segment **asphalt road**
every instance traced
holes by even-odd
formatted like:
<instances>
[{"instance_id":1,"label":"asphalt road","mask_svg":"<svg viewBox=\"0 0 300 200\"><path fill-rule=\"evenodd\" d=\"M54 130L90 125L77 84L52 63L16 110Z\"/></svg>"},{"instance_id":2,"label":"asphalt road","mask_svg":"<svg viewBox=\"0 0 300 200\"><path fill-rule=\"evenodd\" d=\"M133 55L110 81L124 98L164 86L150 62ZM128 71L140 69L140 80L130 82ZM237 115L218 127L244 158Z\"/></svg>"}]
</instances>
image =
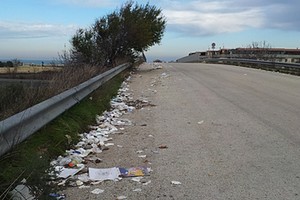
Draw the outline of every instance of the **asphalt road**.
<instances>
[{"instance_id":1,"label":"asphalt road","mask_svg":"<svg viewBox=\"0 0 300 200\"><path fill-rule=\"evenodd\" d=\"M224 65L202 64L185 64L169 63L163 65L163 69L149 70L151 65L143 65L133 77L130 86L136 98L146 98L157 106L138 110L127 116L136 124L125 129L124 134L113 137L115 144L121 144L123 148L114 147L101 155L104 161L96 167L149 165L153 171L149 177L145 177L146 181L151 180L150 184L146 186L125 179L116 183L106 182L101 185L92 186L106 190L103 194L95 195L90 193L91 188L84 190L79 190L75 188L65 191L71 199L116 199L118 195L123 195L130 199L221 199L273 199L300 199L300 77L259 70ZM137 158L136 150L142 150L148 155L146 159ZM170 181L179 181L181 185L172 185ZM163 144L169 148L163 149L157 148ZM142 192L132 192L136 188L141 188Z\"/></svg>"},{"instance_id":2,"label":"asphalt road","mask_svg":"<svg viewBox=\"0 0 300 200\"><path fill-rule=\"evenodd\" d=\"M162 174L175 174L182 183L182 187L176 196L176 199L300 199L300 78L283 74L224 65L198 64L166 64L168 71L172 78L168 82L169 88L161 91L160 104L162 110L157 117L156 125L158 130L163 130L167 135L167 140L173 147L165 158L170 163L165 165L163 158L159 158ZM160 139L165 139L163 134Z\"/></svg>"}]
</instances>

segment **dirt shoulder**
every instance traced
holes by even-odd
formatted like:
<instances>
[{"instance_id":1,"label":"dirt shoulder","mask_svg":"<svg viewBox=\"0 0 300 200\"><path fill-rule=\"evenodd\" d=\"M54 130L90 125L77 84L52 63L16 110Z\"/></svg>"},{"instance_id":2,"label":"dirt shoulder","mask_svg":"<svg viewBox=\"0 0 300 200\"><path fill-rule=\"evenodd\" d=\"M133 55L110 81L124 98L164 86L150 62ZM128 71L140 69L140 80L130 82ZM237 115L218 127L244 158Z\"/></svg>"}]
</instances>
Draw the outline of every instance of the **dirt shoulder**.
<instances>
[{"instance_id":1,"label":"dirt shoulder","mask_svg":"<svg viewBox=\"0 0 300 200\"><path fill-rule=\"evenodd\" d=\"M129 199L148 199L153 187L151 186L152 184L153 176L158 175L153 166L153 162L155 157L159 156L159 152L165 150L159 148L161 144L155 138L157 134L153 126L155 118L154 114L161 108L156 105L156 97L164 83L166 77L165 69L157 69L151 64L143 64L138 69L138 70L132 73L131 78L128 82L130 91L133 97L133 101L144 101L148 103L121 117L128 119L132 122L132 126L125 126L123 131L122 129L111 135L113 146L109 146L108 149L97 155L103 161L99 163L88 163L89 167L99 168L126 167L124 168L143 166L151 168L150 176L144 176L140 182L133 182L130 178L124 178L121 180L116 182L112 181L105 181L97 185L89 185L89 188L68 187L63 193L67 195L67 199L79 200L84 199L116 199L120 196L125 196ZM90 192L97 188L105 191L100 194L93 194ZM144 159L143 155L147 155ZM132 190L139 189L136 191Z\"/></svg>"}]
</instances>

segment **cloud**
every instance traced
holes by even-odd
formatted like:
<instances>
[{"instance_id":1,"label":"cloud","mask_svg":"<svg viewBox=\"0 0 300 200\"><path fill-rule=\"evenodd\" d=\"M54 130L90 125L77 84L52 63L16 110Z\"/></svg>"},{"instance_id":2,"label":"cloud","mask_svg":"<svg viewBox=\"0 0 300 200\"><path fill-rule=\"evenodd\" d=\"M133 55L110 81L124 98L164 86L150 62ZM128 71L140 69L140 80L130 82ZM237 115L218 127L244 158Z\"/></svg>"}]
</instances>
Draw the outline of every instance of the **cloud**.
<instances>
[{"instance_id":1,"label":"cloud","mask_svg":"<svg viewBox=\"0 0 300 200\"><path fill-rule=\"evenodd\" d=\"M223 0L207 1L202 0L184 1L186 2L175 0L164 0L161 4L168 23L168 28L170 31L179 32L179 33L197 36L214 35L226 33L237 32L253 28L260 29L270 28L268 29L295 30L300 31L300 13L298 9L300 6L300 1L296 0L288 0L284 1L276 0L263 0L265 1L257 0Z\"/></svg>"},{"instance_id":2,"label":"cloud","mask_svg":"<svg viewBox=\"0 0 300 200\"><path fill-rule=\"evenodd\" d=\"M34 38L55 37L61 37L71 35L78 29L78 27L74 25L61 25L57 24L35 23L15 22L7 21L0 21L0 38L3 39L13 39L30 38Z\"/></svg>"},{"instance_id":3,"label":"cloud","mask_svg":"<svg viewBox=\"0 0 300 200\"><path fill-rule=\"evenodd\" d=\"M73 6L77 6L94 7L113 7L117 5L118 5L118 1L104 0L55 0L56 3L72 5Z\"/></svg>"}]
</instances>

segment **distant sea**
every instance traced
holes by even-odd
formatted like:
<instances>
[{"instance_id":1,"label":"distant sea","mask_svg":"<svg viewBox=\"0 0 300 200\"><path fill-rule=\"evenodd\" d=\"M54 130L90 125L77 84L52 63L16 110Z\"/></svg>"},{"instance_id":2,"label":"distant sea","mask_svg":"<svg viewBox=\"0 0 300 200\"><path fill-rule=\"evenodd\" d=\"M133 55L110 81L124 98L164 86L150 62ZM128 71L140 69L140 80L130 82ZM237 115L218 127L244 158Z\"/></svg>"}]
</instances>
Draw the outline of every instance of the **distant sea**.
<instances>
[{"instance_id":1,"label":"distant sea","mask_svg":"<svg viewBox=\"0 0 300 200\"><path fill-rule=\"evenodd\" d=\"M53 63L57 64L60 63L56 60L52 60L46 59L45 60L39 59L17 59L24 64L40 65L42 65L42 63L45 65L53 64ZM0 59L0 61L4 62L8 61L12 61L14 59Z\"/></svg>"}]
</instances>

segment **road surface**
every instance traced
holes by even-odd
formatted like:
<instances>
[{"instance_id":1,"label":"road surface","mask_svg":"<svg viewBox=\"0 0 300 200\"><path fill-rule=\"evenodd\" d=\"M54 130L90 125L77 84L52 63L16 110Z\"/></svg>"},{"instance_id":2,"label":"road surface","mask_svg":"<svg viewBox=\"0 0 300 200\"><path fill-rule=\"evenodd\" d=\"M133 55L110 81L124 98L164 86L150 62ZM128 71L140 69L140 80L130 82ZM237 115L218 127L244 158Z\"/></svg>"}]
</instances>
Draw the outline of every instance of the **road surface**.
<instances>
[{"instance_id":1,"label":"road surface","mask_svg":"<svg viewBox=\"0 0 300 200\"><path fill-rule=\"evenodd\" d=\"M300 199L300 77L253 69L225 65L203 64L189 64L169 63L163 64L163 69L150 70L154 67L149 64L143 64L133 76L129 84L135 99L146 99L156 106L146 107L125 116L135 124L124 129L123 134L113 136L114 146L100 155L103 161L94 166L99 168L119 166L126 167L146 165L153 170L149 176L143 178L143 182L149 182L148 186L125 178L118 182L109 181L85 189L69 188L65 192L69 199L114 199L123 195L130 199L202 199L206 200L243 199ZM103 193L96 195L90 192L96 188L104 189ZM142 150L147 158L138 158L137 150ZM171 184L171 181L180 181L180 185ZM159 145L165 145L169 148L159 149ZM136 188L141 188L141 192L133 192Z\"/></svg>"}]
</instances>

